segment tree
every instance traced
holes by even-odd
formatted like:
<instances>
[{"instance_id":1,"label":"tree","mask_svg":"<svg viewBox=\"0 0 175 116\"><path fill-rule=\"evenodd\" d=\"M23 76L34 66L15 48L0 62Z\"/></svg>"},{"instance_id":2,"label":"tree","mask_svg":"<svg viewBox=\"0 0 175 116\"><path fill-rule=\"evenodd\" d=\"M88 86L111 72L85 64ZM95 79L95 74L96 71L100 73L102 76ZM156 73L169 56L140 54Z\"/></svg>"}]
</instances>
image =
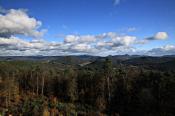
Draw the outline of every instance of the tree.
<instances>
[{"instance_id":1,"label":"tree","mask_svg":"<svg viewBox=\"0 0 175 116\"><path fill-rule=\"evenodd\" d=\"M104 65L104 71L105 75L104 73L106 79L106 83L107 89L106 88L107 94L107 98L108 104L110 104L111 98L111 83L112 79L111 81L112 77L112 71L113 73L112 65L112 61L108 58L106 58Z\"/></svg>"},{"instance_id":2,"label":"tree","mask_svg":"<svg viewBox=\"0 0 175 116\"><path fill-rule=\"evenodd\" d=\"M35 69L36 75L36 93L38 96L39 92L39 78L41 71L40 67L38 66L37 65Z\"/></svg>"},{"instance_id":3,"label":"tree","mask_svg":"<svg viewBox=\"0 0 175 116\"><path fill-rule=\"evenodd\" d=\"M74 102L77 98L77 82L76 78L77 78L75 71L73 69L69 68L68 70L65 70L64 75L66 79L66 84L67 82L66 86L67 85L66 89L67 87L67 92L66 95L67 93L66 97L67 96L69 101L72 102Z\"/></svg>"}]
</instances>

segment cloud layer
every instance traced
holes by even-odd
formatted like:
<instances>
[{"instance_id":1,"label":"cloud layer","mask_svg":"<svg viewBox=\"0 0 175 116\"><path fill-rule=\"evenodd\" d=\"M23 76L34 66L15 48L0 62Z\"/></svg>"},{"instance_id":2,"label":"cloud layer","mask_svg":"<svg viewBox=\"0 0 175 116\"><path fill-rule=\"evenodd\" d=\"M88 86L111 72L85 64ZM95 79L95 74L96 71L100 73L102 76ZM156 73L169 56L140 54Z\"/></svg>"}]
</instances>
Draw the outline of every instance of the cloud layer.
<instances>
[{"instance_id":1,"label":"cloud layer","mask_svg":"<svg viewBox=\"0 0 175 116\"><path fill-rule=\"evenodd\" d=\"M93 55L98 55L103 56L110 55L127 54L154 55L162 55L175 54L175 46L171 45L164 46L159 48L155 48L151 50L147 51L140 50L133 46L137 45L141 45L146 43L142 42L144 40L138 40L135 36L123 35L121 36L114 32L107 32L109 33L104 33L97 35L66 35L63 42L49 42L44 40L40 40L34 39L30 41L18 38L19 37L11 36L10 38L0 37L0 55L49 55L53 56L54 55L78 55L82 54Z\"/></svg>"},{"instance_id":2,"label":"cloud layer","mask_svg":"<svg viewBox=\"0 0 175 116\"><path fill-rule=\"evenodd\" d=\"M63 36L64 41L60 42L53 42L47 41L42 38L45 31L39 28L42 26L41 21L29 16L25 10L21 9L16 9L18 10L13 9L7 10L0 8L0 56L7 56L11 55L15 56L34 55L45 55L49 56L49 55L53 56L58 55L78 55L82 54L93 55L98 55L102 56L111 55L128 54L153 55L168 55L175 54L175 45L169 45L158 48L156 48L146 51L140 50L135 46L140 45L148 44L153 40L165 40L168 38L168 34L165 32L158 32L151 37L144 39L139 39L135 36L127 35L121 35L115 32L110 32L102 33L95 35L79 35L75 34L67 35ZM33 38L31 40L23 39L16 35L21 35ZM131 27L130 31L134 31L136 29ZM118 0L117 3L121 2Z\"/></svg>"},{"instance_id":3,"label":"cloud layer","mask_svg":"<svg viewBox=\"0 0 175 116\"><path fill-rule=\"evenodd\" d=\"M150 55L156 56L163 55L175 55L175 46L173 45L166 45L164 46L163 46L159 48L153 48L153 49L148 51L147 54Z\"/></svg>"}]
</instances>

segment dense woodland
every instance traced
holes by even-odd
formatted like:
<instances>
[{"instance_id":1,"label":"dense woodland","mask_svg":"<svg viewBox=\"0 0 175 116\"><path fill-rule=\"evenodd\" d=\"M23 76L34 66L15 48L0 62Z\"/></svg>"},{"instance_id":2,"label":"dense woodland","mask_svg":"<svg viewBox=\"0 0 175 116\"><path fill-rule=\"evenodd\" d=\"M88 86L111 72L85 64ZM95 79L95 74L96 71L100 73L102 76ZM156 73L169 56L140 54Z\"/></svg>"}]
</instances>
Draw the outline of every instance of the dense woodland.
<instances>
[{"instance_id":1,"label":"dense woodland","mask_svg":"<svg viewBox=\"0 0 175 116\"><path fill-rule=\"evenodd\" d=\"M1 58L0 65L0 115L25 116L174 116L175 102L175 57L156 57L122 56L96 57L84 56L78 57L69 56L65 57L43 58L34 59L30 58L29 59L25 58Z\"/></svg>"}]
</instances>

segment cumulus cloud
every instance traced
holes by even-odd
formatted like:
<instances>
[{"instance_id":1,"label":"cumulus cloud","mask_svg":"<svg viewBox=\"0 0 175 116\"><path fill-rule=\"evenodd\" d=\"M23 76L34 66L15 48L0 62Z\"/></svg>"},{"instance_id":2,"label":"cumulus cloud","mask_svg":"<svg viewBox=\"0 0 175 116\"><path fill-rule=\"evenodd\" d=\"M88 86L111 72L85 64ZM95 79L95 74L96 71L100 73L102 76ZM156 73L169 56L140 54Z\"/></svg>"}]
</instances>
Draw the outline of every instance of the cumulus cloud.
<instances>
[{"instance_id":1,"label":"cumulus cloud","mask_svg":"<svg viewBox=\"0 0 175 116\"><path fill-rule=\"evenodd\" d=\"M107 51L111 50L117 52L115 53L120 53L118 48L122 48L122 47L126 48L125 50L125 52L127 48L129 49L136 40L136 37L132 36L121 36L114 32L107 32L109 33L104 33L96 35L68 35L64 37L64 41L62 42L50 42L42 40L34 39L30 41L22 39L12 36L8 38L2 37L0 37L0 45L1 49L5 50L14 55L18 55L20 54L27 55L27 53L35 51L34 54L44 55L48 55L75 54L84 54L95 55L105 52L103 51ZM6 54L2 51L0 51L0 55ZM121 49L120 51L121 51L125 49Z\"/></svg>"},{"instance_id":2,"label":"cumulus cloud","mask_svg":"<svg viewBox=\"0 0 175 116\"><path fill-rule=\"evenodd\" d=\"M64 39L64 42L67 43L76 43L76 42L80 43L84 43L95 42L99 37L100 36L88 35L66 35Z\"/></svg>"},{"instance_id":3,"label":"cumulus cloud","mask_svg":"<svg viewBox=\"0 0 175 116\"><path fill-rule=\"evenodd\" d=\"M113 46L115 44L111 42L107 42L101 41L97 43L97 47L104 47Z\"/></svg>"},{"instance_id":4,"label":"cumulus cloud","mask_svg":"<svg viewBox=\"0 0 175 116\"><path fill-rule=\"evenodd\" d=\"M79 36L73 35L67 35L64 40L65 43L71 43L76 42L79 38Z\"/></svg>"},{"instance_id":5,"label":"cumulus cloud","mask_svg":"<svg viewBox=\"0 0 175 116\"><path fill-rule=\"evenodd\" d=\"M168 36L167 32L158 32L153 36L145 39L150 40L165 40L169 37Z\"/></svg>"},{"instance_id":6,"label":"cumulus cloud","mask_svg":"<svg viewBox=\"0 0 175 116\"><path fill-rule=\"evenodd\" d=\"M168 38L168 34L165 32L158 32L154 37L156 38L154 39L160 40L164 40Z\"/></svg>"},{"instance_id":7,"label":"cumulus cloud","mask_svg":"<svg viewBox=\"0 0 175 116\"><path fill-rule=\"evenodd\" d=\"M22 50L20 51L24 50L24 49L29 47L31 45L29 43L21 39L19 39L15 37L11 37L10 39L8 38L0 38L0 45L1 49L4 48L2 49L9 50Z\"/></svg>"},{"instance_id":8,"label":"cumulus cloud","mask_svg":"<svg viewBox=\"0 0 175 116\"><path fill-rule=\"evenodd\" d=\"M150 55L158 56L165 55L175 55L175 45L166 45L158 48L154 48L148 51L147 54Z\"/></svg>"},{"instance_id":9,"label":"cumulus cloud","mask_svg":"<svg viewBox=\"0 0 175 116\"><path fill-rule=\"evenodd\" d=\"M84 44L76 44L72 46L71 45L71 50L79 51L82 52L86 52L91 49L91 46L87 44L83 43Z\"/></svg>"},{"instance_id":10,"label":"cumulus cloud","mask_svg":"<svg viewBox=\"0 0 175 116\"><path fill-rule=\"evenodd\" d=\"M113 41L114 45L119 46L128 46L134 43L136 39L136 37L132 36L120 36L112 38L112 43Z\"/></svg>"},{"instance_id":11,"label":"cumulus cloud","mask_svg":"<svg viewBox=\"0 0 175 116\"><path fill-rule=\"evenodd\" d=\"M26 11L22 9L11 9L6 11L6 13L1 7L0 18L0 37L9 37L14 35L21 34L26 36L30 36L33 37L38 38L42 37L45 31L46 30L42 30L40 31L38 30L41 25L42 25L41 21L39 21L32 17L28 17L30 16L26 13ZM3 14L2 12L3 10Z\"/></svg>"},{"instance_id":12,"label":"cumulus cloud","mask_svg":"<svg viewBox=\"0 0 175 116\"><path fill-rule=\"evenodd\" d=\"M93 35L83 35L85 36L80 36L80 42L94 42L99 38Z\"/></svg>"},{"instance_id":13,"label":"cumulus cloud","mask_svg":"<svg viewBox=\"0 0 175 116\"><path fill-rule=\"evenodd\" d=\"M105 51L112 50L117 50L116 53L120 49L115 49L120 47L124 47L128 48L134 44L136 37L125 35L127 36L121 36L114 32L110 32L94 35L75 35L73 34L64 36L64 41L62 42L52 42L46 41L43 39L39 39L37 38L42 38L44 31L39 29L41 28L42 23L33 17L32 17L28 15L26 10L20 9L14 9L6 10L2 8L0 8L0 49L0 55L55 55L76 54L85 54L94 55L102 53ZM23 35L27 36L32 37L32 40L27 40L19 38L17 35Z\"/></svg>"},{"instance_id":14,"label":"cumulus cloud","mask_svg":"<svg viewBox=\"0 0 175 116\"><path fill-rule=\"evenodd\" d=\"M25 40L17 38L18 37L12 37L10 38L0 38L0 47L2 47L7 50L13 50L22 51L34 49L43 49L45 47L45 43L41 41L36 42L30 41Z\"/></svg>"},{"instance_id":15,"label":"cumulus cloud","mask_svg":"<svg viewBox=\"0 0 175 116\"><path fill-rule=\"evenodd\" d=\"M97 35L88 35L88 38L93 38L91 42L90 39L87 41L80 41L80 38L85 37L87 36L85 35L78 35L80 36L75 35L69 36L65 36L64 41L62 42L50 42L42 40L34 39L30 41L18 38L13 36L9 38L6 38L0 37L0 55L51 55L78 55L82 54L95 55L102 55L100 56L123 54L131 54L160 55L168 55L175 54L175 46L173 45L167 45L159 48L155 48L146 52L146 51L141 50L134 47L134 45L140 44L139 45L143 44L141 40L139 43L139 41L136 37L132 36L124 35L126 36L121 36L113 32L109 32L111 33L105 33Z\"/></svg>"}]
</instances>

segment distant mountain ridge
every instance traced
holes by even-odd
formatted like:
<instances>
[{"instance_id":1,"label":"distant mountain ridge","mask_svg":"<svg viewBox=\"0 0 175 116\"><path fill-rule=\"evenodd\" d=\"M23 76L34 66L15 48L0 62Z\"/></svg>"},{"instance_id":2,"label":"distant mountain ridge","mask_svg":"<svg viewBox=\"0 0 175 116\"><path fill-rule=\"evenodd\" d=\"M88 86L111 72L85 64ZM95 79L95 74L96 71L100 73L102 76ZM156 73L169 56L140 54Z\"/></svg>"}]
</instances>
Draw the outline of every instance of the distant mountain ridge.
<instances>
[{"instance_id":1,"label":"distant mountain ridge","mask_svg":"<svg viewBox=\"0 0 175 116\"><path fill-rule=\"evenodd\" d=\"M0 56L0 61L22 61L47 62L51 64L60 65L60 64L64 66L65 65L71 65L85 67L83 66L98 68L103 68L103 64L106 58L109 58L112 62L114 67L117 67L121 65L130 66L143 67L149 69L168 70L174 70L175 68L175 55L157 56L152 56L134 55L129 55L125 54L127 55L121 55L109 56L103 57L99 56L81 55L77 56L73 55L69 56Z\"/></svg>"},{"instance_id":2,"label":"distant mountain ridge","mask_svg":"<svg viewBox=\"0 0 175 116\"><path fill-rule=\"evenodd\" d=\"M31 60L35 61L36 59L36 61L40 60L44 61L45 60L56 60L69 59L73 59L88 60L92 60L103 59L107 58L107 57L112 59L113 60L120 60L122 61L134 59L136 60L141 59L143 60L154 59L156 60L160 58L161 59L168 59L175 58L175 55L171 55L159 56L151 56L135 55L129 55L125 54L127 55L116 55L112 56L112 55L104 57L100 56L83 55L77 55L61 56L39 56L41 55L37 56L0 56L0 60Z\"/></svg>"}]
</instances>

